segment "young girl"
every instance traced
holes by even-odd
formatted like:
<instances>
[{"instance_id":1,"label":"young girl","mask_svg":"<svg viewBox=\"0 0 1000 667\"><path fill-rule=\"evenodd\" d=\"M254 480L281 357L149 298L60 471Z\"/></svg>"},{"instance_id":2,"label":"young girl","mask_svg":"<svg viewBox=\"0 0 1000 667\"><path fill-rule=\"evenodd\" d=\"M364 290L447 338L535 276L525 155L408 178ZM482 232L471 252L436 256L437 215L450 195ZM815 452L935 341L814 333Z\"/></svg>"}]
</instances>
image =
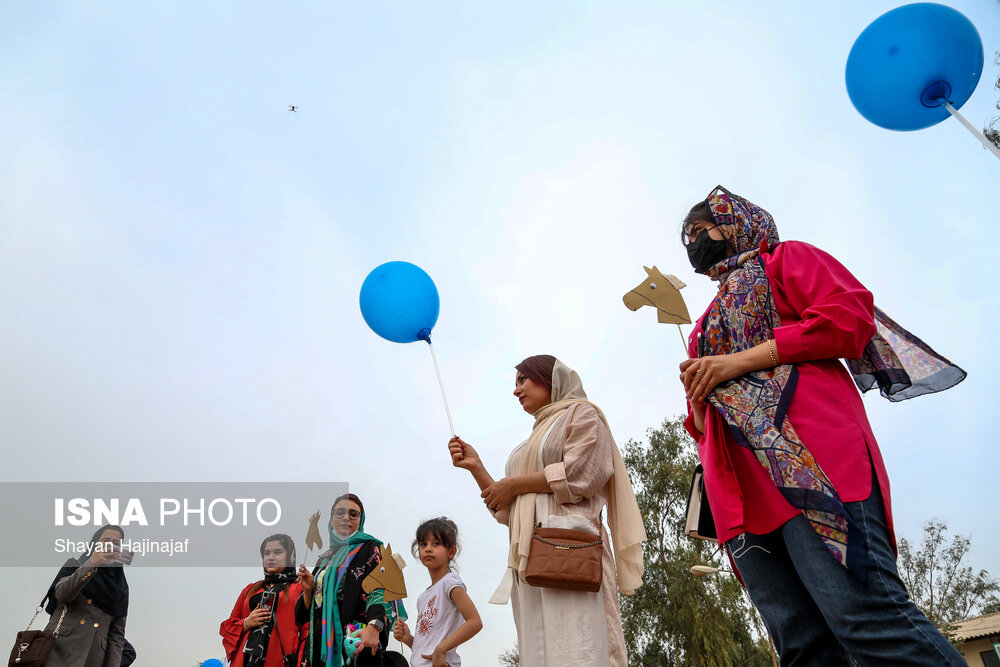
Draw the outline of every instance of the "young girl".
<instances>
[{"instance_id":1,"label":"young girl","mask_svg":"<svg viewBox=\"0 0 1000 667\"><path fill-rule=\"evenodd\" d=\"M419 596L417 606L416 635L412 635L407 625L401 618L394 626L394 637L412 648L410 667L455 667L462 664L456 648L479 632L483 626L477 610L459 576L451 571L450 566L458 551L457 525L444 516L423 522L417 529L411 552L427 567L432 584Z\"/></svg>"}]
</instances>

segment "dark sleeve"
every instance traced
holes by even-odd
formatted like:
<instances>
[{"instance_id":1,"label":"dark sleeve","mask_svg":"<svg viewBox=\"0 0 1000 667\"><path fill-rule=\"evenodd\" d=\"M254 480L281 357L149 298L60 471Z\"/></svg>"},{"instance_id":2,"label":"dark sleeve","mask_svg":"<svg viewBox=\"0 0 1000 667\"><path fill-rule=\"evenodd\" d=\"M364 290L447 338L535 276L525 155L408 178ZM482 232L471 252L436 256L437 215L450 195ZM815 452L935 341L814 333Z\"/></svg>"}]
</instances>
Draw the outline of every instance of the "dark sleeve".
<instances>
[{"instance_id":1,"label":"dark sleeve","mask_svg":"<svg viewBox=\"0 0 1000 667\"><path fill-rule=\"evenodd\" d=\"M308 609L304 601L304 594L300 594L295 603L294 614L295 624L301 626L310 623L312 619L312 610L315 606L315 598L316 590L314 589L311 602ZM314 578L319 573L320 567L315 567L312 572Z\"/></svg>"},{"instance_id":2,"label":"dark sleeve","mask_svg":"<svg viewBox=\"0 0 1000 667\"><path fill-rule=\"evenodd\" d=\"M120 667L129 667L135 660L137 656L135 649L127 639L125 639L123 644Z\"/></svg>"},{"instance_id":3,"label":"dark sleeve","mask_svg":"<svg viewBox=\"0 0 1000 667\"><path fill-rule=\"evenodd\" d=\"M54 591L55 600L58 605L66 605L76 598L86 583L93 575L96 571L96 568L87 564L77 568L73 574L63 577L55 584Z\"/></svg>"},{"instance_id":4,"label":"dark sleeve","mask_svg":"<svg viewBox=\"0 0 1000 667\"><path fill-rule=\"evenodd\" d=\"M306 624L310 622L310 614L308 609L306 608L303 597L300 596L296 602L294 611L295 617L295 623L298 625Z\"/></svg>"},{"instance_id":5,"label":"dark sleeve","mask_svg":"<svg viewBox=\"0 0 1000 667\"><path fill-rule=\"evenodd\" d=\"M120 616L114 617L109 627L104 663L105 667L120 667L125 639L126 616Z\"/></svg>"}]
</instances>

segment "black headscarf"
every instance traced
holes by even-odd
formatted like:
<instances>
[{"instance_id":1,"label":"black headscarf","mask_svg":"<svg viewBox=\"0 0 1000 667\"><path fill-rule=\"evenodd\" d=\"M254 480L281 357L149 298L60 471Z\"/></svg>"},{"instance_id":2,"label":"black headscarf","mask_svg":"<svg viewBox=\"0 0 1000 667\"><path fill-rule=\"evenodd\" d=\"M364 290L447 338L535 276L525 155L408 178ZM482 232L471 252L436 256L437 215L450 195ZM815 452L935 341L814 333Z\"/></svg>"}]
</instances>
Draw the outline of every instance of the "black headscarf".
<instances>
[{"instance_id":1,"label":"black headscarf","mask_svg":"<svg viewBox=\"0 0 1000 667\"><path fill-rule=\"evenodd\" d=\"M251 630L243 649L245 667L258 667L264 665L272 632L278 632L275 626L276 612L281 593L286 587L289 578L295 576L296 570L296 561L294 540L286 534L275 534L264 539L260 546L260 552L263 568L263 561L266 545L270 542L280 542L286 551L286 566L280 574L270 574L265 570L265 576L258 593L258 607L266 590L273 598L271 615L263 624Z\"/></svg>"},{"instance_id":2,"label":"black headscarf","mask_svg":"<svg viewBox=\"0 0 1000 667\"><path fill-rule=\"evenodd\" d=\"M129 598L129 589L123 567L119 564L109 564L98 567L79 593L92 600L94 604L113 617L127 617ZM74 574L79 567L84 566L91 555L96 544L105 530L110 529L116 530L124 536L124 532L121 527L108 524L97 530L92 537L87 553L79 558L67 560L54 579L48 590L47 597L46 612L51 615L57 607L55 592L55 586L63 578Z\"/></svg>"}]
</instances>

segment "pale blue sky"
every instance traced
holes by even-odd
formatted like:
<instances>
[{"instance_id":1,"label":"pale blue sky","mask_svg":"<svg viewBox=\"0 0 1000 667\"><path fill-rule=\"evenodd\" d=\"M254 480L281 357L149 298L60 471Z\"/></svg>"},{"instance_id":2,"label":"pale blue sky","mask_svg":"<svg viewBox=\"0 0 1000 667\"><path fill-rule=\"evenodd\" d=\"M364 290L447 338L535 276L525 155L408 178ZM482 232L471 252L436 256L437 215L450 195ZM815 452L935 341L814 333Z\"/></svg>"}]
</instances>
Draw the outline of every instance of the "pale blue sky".
<instances>
[{"instance_id":1,"label":"pale blue sky","mask_svg":"<svg viewBox=\"0 0 1000 667\"><path fill-rule=\"evenodd\" d=\"M949 392L893 406L872 395L864 400L889 469L898 534L918 538L921 523L935 515L974 539L969 564L1000 574L995 472L997 298L990 286L998 243L996 196L1000 164L953 120L913 134L882 131L854 112L842 81L847 52L865 25L898 3L859 0L825 5L788 2L509 3L27 2L0 4L0 428L6 480L346 480L367 503L370 532L402 549L420 519L445 513L458 522L466 547L458 563L487 628L461 651L471 665L488 664L515 639L509 610L485 603L502 572L507 534L487 516L469 476L448 466L446 424L427 350L385 342L367 330L357 307L358 290L369 269L398 258L422 265L437 282L443 307L434 338L458 433L479 447L495 475L532 423L511 396L514 363L532 353L554 353L577 370L622 444L684 409L676 368L683 355L675 329L657 325L652 311L628 312L620 300L652 263L690 284L684 294L694 315L708 303L713 285L692 273L676 237L680 217L719 182L772 211L784 238L809 241L833 253L863 281L890 315L970 373L966 382ZM256 569L243 570L133 569L129 634L145 664L182 665L222 654L216 628ZM977 25L988 54L984 79L963 112L977 126L995 110L1000 4L990 0L951 2ZM24 623L54 571L14 570L0 617L5 637ZM419 563L406 570L411 594L428 583Z\"/></svg>"}]
</instances>

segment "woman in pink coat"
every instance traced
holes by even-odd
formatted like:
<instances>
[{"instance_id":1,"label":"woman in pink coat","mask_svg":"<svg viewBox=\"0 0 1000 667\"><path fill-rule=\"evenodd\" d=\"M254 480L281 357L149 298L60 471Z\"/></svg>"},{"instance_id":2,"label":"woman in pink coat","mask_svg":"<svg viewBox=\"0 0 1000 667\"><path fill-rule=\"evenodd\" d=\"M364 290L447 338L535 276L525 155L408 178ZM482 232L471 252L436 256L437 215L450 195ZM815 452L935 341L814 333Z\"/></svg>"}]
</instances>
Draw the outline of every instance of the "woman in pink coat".
<instances>
[{"instance_id":1,"label":"woman in pink coat","mask_svg":"<svg viewBox=\"0 0 1000 667\"><path fill-rule=\"evenodd\" d=\"M849 665L849 657L861 665L964 665L961 656L910 601L896 570L888 477L859 394L878 384L883 395L895 401L951 387L966 375L875 308L871 294L831 255L802 242L780 242L772 216L755 204L718 187L685 218L682 236L694 269L719 283L719 292L695 327L689 343L690 357L679 366L690 408L686 426L698 443L707 492L720 543L726 547L773 640L783 665Z\"/></svg>"}]
</instances>

